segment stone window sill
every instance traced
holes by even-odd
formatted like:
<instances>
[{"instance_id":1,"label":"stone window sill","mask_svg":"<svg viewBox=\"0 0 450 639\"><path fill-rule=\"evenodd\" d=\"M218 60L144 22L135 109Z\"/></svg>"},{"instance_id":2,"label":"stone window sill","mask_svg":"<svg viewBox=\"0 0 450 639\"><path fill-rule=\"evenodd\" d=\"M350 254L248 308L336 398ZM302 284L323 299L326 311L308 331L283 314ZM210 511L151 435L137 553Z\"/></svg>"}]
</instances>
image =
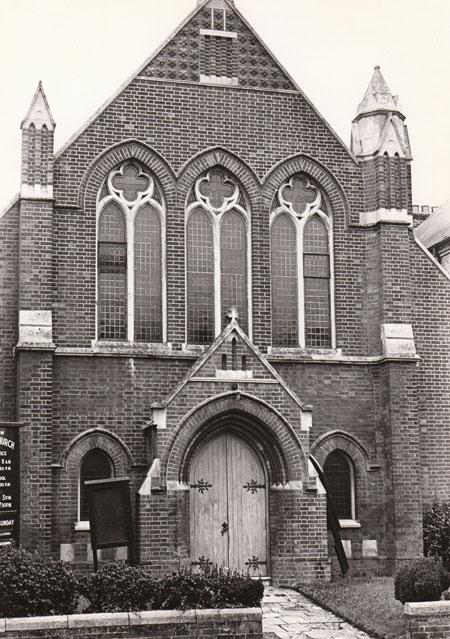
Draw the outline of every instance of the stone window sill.
<instances>
[{"instance_id":1,"label":"stone window sill","mask_svg":"<svg viewBox=\"0 0 450 639\"><path fill-rule=\"evenodd\" d=\"M341 519L339 520L340 528L342 529L361 528L361 524L356 520L352 519Z\"/></svg>"},{"instance_id":2,"label":"stone window sill","mask_svg":"<svg viewBox=\"0 0 450 639\"><path fill-rule=\"evenodd\" d=\"M79 521L77 522L76 522L74 527L75 531L90 531L90 525L89 521Z\"/></svg>"}]
</instances>

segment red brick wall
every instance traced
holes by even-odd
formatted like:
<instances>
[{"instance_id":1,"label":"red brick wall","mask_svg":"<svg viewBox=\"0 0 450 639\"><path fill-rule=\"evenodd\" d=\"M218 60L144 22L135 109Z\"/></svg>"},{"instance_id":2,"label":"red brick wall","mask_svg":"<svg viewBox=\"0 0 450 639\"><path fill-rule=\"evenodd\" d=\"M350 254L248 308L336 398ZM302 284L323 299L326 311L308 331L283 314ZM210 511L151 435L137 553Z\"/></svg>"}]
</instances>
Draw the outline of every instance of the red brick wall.
<instances>
[{"instance_id":1,"label":"red brick wall","mask_svg":"<svg viewBox=\"0 0 450 639\"><path fill-rule=\"evenodd\" d=\"M16 384L15 375L15 361L13 355L13 350L18 340L18 303L19 241L19 221L18 208L16 204L0 218L0 233L2 245L0 252L0 418L4 421L12 421L16 420L15 407Z\"/></svg>"},{"instance_id":2,"label":"red brick wall","mask_svg":"<svg viewBox=\"0 0 450 639\"><path fill-rule=\"evenodd\" d=\"M414 266L412 273L413 311L413 326L417 351L421 359L417 371L417 385L419 390L418 413L420 427L421 449L422 492L424 503L429 505L435 498L450 498L450 492L450 320L448 310L450 306L450 282L447 276L440 270L435 261L412 242L411 247L411 261Z\"/></svg>"},{"instance_id":3,"label":"red brick wall","mask_svg":"<svg viewBox=\"0 0 450 639\"><path fill-rule=\"evenodd\" d=\"M21 528L21 543L48 553L51 546L52 486L51 467L52 433L53 371L52 352L21 352L17 364L18 370L17 417L24 425L20 431L21 444L20 467L21 480L20 489Z\"/></svg>"}]
</instances>

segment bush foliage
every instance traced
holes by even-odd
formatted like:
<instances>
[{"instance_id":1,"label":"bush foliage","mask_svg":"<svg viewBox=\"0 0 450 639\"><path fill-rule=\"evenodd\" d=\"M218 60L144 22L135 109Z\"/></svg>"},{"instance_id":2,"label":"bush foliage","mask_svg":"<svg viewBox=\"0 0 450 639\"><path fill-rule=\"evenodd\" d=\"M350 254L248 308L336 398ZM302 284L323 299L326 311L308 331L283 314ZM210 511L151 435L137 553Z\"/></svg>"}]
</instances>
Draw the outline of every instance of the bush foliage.
<instances>
[{"instance_id":1,"label":"bush foliage","mask_svg":"<svg viewBox=\"0 0 450 639\"><path fill-rule=\"evenodd\" d=\"M209 566L195 574L187 569L156 579L140 568L112 562L105 564L96 572L77 579L63 563L20 548L6 546L0 548L0 617L64 614L71 614L84 601L83 612L110 612L167 609L248 607L259 606L264 592L263 583L248 576L222 570Z\"/></svg>"},{"instance_id":2,"label":"bush foliage","mask_svg":"<svg viewBox=\"0 0 450 639\"><path fill-rule=\"evenodd\" d=\"M440 557L445 568L450 571L450 501L443 501L441 502L436 502L424 513L423 522L424 550L425 556L429 556Z\"/></svg>"},{"instance_id":3,"label":"bush foliage","mask_svg":"<svg viewBox=\"0 0 450 639\"><path fill-rule=\"evenodd\" d=\"M15 617L41 615L68 614L74 612L78 598L77 580L72 573L62 562L41 556L37 553L7 545L0 547L0 617Z\"/></svg>"},{"instance_id":4,"label":"bush foliage","mask_svg":"<svg viewBox=\"0 0 450 639\"><path fill-rule=\"evenodd\" d=\"M247 576L232 572L227 572L217 568L208 566L199 573L193 573L187 570L165 576L160 580L158 595L154 603L155 609L219 608L240 607L255 607L260 605L264 590L264 586L261 580L254 580Z\"/></svg>"},{"instance_id":5,"label":"bush foliage","mask_svg":"<svg viewBox=\"0 0 450 639\"><path fill-rule=\"evenodd\" d=\"M119 563L110 562L100 567L98 571L81 578L79 582L80 593L90 602L85 612L111 612L145 610L153 607L153 602L156 598L157 586L156 580L149 576L143 569Z\"/></svg>"},{"instance_id":6,"label":"bush foliage","mask_svg":"<svg viewBox=\"0 0 450 639\"><path fill-rule=\"evenodd\" d=\"M260 580L254 580L247 576L223 571L214 567L208 567L197 574L185 569L155 580L142 569L115 563L107 563L97 571L80 580L80 591L89 602L87 612L114 612L132 610L140 610L242 607L252 607L259 606L263 595L264 587Z\"/></svg>"},{"instance_id":7,"label":"bush foliage","mask_svg":"<svg viewBox=\"0 0 450 639\"><path fill-rule=\"evenodd\" d=\"M395 578L395 598L403 603L407 602L426 601L435 601L440 600L442 592L450 586L450 575L444 568L440 559L433 557L424 557L413 561L399 570Z\"/></svg>"}]
</instances>

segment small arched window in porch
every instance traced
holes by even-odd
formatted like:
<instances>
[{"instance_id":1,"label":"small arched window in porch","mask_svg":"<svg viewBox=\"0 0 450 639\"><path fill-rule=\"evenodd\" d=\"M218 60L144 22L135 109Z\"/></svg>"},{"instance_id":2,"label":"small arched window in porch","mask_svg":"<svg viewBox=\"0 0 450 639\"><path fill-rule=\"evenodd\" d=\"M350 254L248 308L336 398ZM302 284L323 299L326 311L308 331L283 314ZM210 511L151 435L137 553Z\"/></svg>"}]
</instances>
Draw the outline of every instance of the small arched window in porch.
<instances>
[{"instance_id":1,"label":"small arched window in porch","mask_svg":"<svg viewBox=\"0 0 450 639\"><path fill-rule=\"evenodd\" d=\"M343 451L335 450L329 454L324 463L324 472L329 490L331 494L331 498L337 517L341 520L356 520L355 505L355 474L352 460Z\"/></svg>"},{"instance_id":2,"label":"small arched window in porch","mask_svg":"<svg viewBox=\"0 0 450 639\"><path fill-rule=\"evenodd\" d=\"M99 448L95 448L86 453L81 462L79 481L79 521L88 521L89 517L87 497L85 483L87 481L102 479L106 479L114 477L114 464L110 456Z\"/></svg>"}]
</instances>

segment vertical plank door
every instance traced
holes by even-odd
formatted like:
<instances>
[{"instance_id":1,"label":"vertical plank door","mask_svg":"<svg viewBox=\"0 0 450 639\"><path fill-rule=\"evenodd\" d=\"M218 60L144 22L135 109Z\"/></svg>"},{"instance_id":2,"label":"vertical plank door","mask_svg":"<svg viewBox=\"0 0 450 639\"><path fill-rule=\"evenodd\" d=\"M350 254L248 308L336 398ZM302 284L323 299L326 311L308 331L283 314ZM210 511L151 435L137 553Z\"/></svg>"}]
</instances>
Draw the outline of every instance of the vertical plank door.
<instances>
[{"instance_id":1,"label":"vertical plank door","mask_svg":"<svg viewBox=\"0 0 450 639\"><path fill-rule=\"evenodd\" d=\"M190 474L190 517L191 561L194 565L205 560L223 567L228 567L229 563L228 550L228 532L224 530L223 523L228 527L227 499L227 483L226 462L227 446L226 435L221 435L205 444L197 453L192 463Z\"/></svg>"},{"instance_id":2,"label":"vertical plank door","mask_svg":"<svg viewBox=\"0 0 450 639\"><path fill-rule=\"evenodd\" d=\"M227 465L229 529L229 567L243 572L247 572L252 576L267 576L267 548L266 495L265 474L261 463L256 454L248 444L238 437L228 433L227 438Z\"/></svg>"}]
</instances>

